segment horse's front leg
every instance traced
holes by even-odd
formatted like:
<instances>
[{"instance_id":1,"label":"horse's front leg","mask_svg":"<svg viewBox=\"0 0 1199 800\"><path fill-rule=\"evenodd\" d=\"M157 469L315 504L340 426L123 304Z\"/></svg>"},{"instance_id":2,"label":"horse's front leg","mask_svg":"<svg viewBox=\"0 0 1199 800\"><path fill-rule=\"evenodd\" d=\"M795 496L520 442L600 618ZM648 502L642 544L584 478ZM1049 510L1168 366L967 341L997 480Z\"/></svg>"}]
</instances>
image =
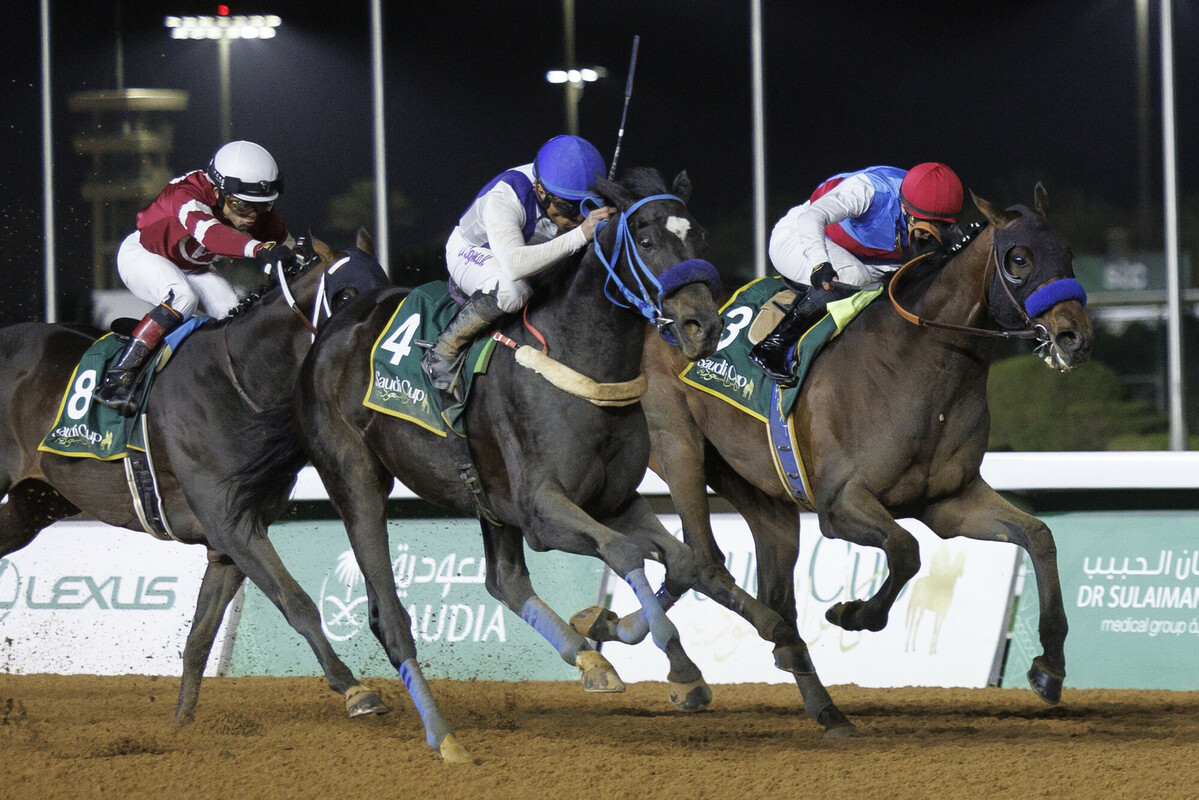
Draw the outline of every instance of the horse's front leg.
<instances>
[{"instance_id":1,"label":"horse's front leg","mask_svg":"<svg viewBox=\"0 0 1199 800\"><path fill-rule=\"evenodd\" d=\"M594 649L583 635L572 628L535 593L525 559L522 533L518 528L493 524L480 519L484 541L487 573L485 586L490 594L519 616L550 643L565 662L580 669L584 691L600 693L617 693L625 691L625 685L607 659Z\"/></svg>"},{"instance_id":2,"label":"horse's front leg","mask_svg":"<svg viewBox=\"0 0 1199 800\"><path fill-rule=\"evenodd\" d=\"M245 575L228 556L210 549L207 554L208 562L197 599L196 611L183 653L183 672L174 720L176 725L185 725L193 720L204 669L221 622L228 605L244 582Z\"/></svg>"},{"instance_id":3,"label":"horse's front leg","mask_svg":"<svg viewBox=\"0 0 1199 800\"><path fill-rule=\"evenodd\" d=\"M641 543L597 521L572 502L558 486L546 482L534 492L530 523L523 529L532 546L538 549L551 549L599 557L631 587L648 620L651 638L666 655L670 664L668 679L671 685L671 702L681 710L693 711L703 709L711 701L711 693L698 668L683 649L678 630L666 616L661 600L656 596L645 575L644 562L648 554ZM689 552L658 524L663 536L672 543L679 569L694 569ZM689 585L686 575L679 593Z\"/></svg>"},{"instance_id":4,"label":"horse's front leg","mask_svg":"<svg viewBox=\"0 0 1199 800\"><path fill-rule=\"evenodd\" d=\"M942 538L958 536L987 541L1010 542L1023 548L1031 559L1036 579L1040 611L1039 632L1043 653L1034 659L1027 677L1034 691L1045 701L1052 704L1059 702L1065 675L1064 643L1068 629L1058 575L1056 547L1052 534L1044 522L1016 508L997 493L979 477L957 496L931 504L920 519Z\"/></svg>"},{"instance_id":5,"label":"horse's front leg","mask_svg":"<svg viewBox=\"0 0 1199 800\"><path fill-rule=\"evenodd\" d=\"M882 549L887 559L887 576L874 596L864 600L856 599L836 603L825 612L826 620L847 630L881 631L886 625L891 608L905 585L920 569L919 545L912 534L896 522L872 493L862 485L851 482L842 487L832 500L818 514L822 533L825 537L844 540L854 544Z\"/></svg>"}]
</instances>

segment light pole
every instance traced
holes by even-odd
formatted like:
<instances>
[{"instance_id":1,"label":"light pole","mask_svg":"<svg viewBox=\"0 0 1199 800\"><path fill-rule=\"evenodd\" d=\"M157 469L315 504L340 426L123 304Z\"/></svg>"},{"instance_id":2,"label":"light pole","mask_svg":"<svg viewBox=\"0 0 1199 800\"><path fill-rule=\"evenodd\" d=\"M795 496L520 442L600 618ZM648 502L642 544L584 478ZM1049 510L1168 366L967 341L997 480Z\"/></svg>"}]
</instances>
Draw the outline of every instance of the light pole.
<instances>
[{"instance_id":1,"label":"light pole","mask_svg":"<svg viewBox=\"0 0 1199 800\"><path fill-rule=\"evenodd\" d=\"M563 0L564 42L565 69L547 71L546 80L553 84L565 84L566 92L566 133L578 136L578 105L585 83L594 81L607 76L607 71L602 67L576 68L575 47L575 29L574 0Z\"/></svg>"},{"instance_id":2,"label":"light pole","mask_svg":"<svg viewBox=\"0 0 1199 800\"><path fill-rule=\"evenodd\" d=\"M170 30L172 39L215 39L218 44L218 61L220 100L220 142L232 141L232 118L230 80L230 41L234 39L262 39L273 38L276 34L275 30L281 23L280 17L273 15L228 15L228 6L220 5L217 16L166 16L163 24Z\"/></svg>"}]
</instances>

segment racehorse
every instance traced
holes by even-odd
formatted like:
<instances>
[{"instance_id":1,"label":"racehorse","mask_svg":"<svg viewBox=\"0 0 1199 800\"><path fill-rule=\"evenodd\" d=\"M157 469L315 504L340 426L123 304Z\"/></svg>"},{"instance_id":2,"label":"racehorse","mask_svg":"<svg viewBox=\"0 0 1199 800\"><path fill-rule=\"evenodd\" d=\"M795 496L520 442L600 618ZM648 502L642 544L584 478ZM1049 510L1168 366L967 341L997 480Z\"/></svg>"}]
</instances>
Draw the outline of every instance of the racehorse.
<instances>
[{"instance_id":1,"label":"racehorse","mask_svg":"<svg viewBox=\"0 0 1199 800\"><path fill-rule=\"evenodd\" d=\"M795 440L807 471L822 535L884 550L889 573L873 597L836 603L826 613L827 620L847 630L882 630L895 599L921 566L917 542L895 519L916 517L943 539L957 536L1016 544L1028 552L1034 568L1040 604L1040 636L1044 652L1035 659L1027 677L1040 698L1057 704L1065 674L1064 643L1067 631L1052 534L1042 521L1012 506L979 475L991 425L985 387L995 339L1007 335L1035 336L1046 364L1066 372L1088 359L1094 334L1081 287L1074 279L1069 249L1047 223L1048 194L1037 184L1034 209L1019 205L1003 210L977 197L973 198L990 224L952 256L915 261L888 285L895 304L872 302L813 362L792 412ZM652 467L667 483L688 543L702 570L724 570L724 559L711 530L707 486L725 498L749 523L757 552L759 599L783 617L798 638L794 572L799 550L797 503L775 467L766 425L731 405L678 379L687 364L668 348L651 341L643 358L650 386L643 400L653 444ZM579 629L597 640L639 641L646 624L638 613L622 619L593 607L577 613ZM746 331L728 328L720 347ZM810 714L809 687L800 684Z\"/></svg>"},{"instance_id":2,"label":"racehorse","mask_svg":"<svg viewBox=\"0 0 1199 800\"><path fill-rule=\"evenodd\" d=\"M396 477L422 498L459 513L480 518L486 558L486 589L552 643L565 661L580 668L585 690L620 691L624 688L605 658L533 593L522 543L537 551L556 550L598 557L631 585L649 618L654 642L668 655L672 702L682 710L697 710L710 702L711 694L644 576L644 562L649 557L666 563L666 587L678 594L694 586L725 603L756 602L729 579L726 586L710 585L695 571L690 551L666 531L637 489L647 467L650 443L639 397L644 385L640 369L647 331L638 309L671 340L680 361L699 359L714 351L721 329L712 287L718 280L711 265L696 259L706 236L685 206L691 187L685 173L675 179L671 195L655 170L633 169L618 182L597 179L594 189L621 213L596 233L596 246L540 275L523 322L512 318L501 326L500 337L525 345L510 358L500 345L470 390L465 426L477 478L462 481L463 462L439 435L363 406L372 379L370 353L396 311L400 296L360 297L344 309L322 332L304 364L293 401L295 419L283 420L277 454L253 466L263 484L286 480L310 457L344 523L367 585L371 625L403 680L416 657L409 616L397 597L387 538L387 498ZM528 351L538 356L537 330L553 356L533 365L542 374L570 373L553 384L520 365ZM426 719L427 741L437 749L440 733ZM420 351L395 348L405 358L420 359ZM248 491L245 507L259 505Z\"/></svg>"},{"instance_id":3,"label":"racehorse","mask_svg":"<svg viewBox=\"0 0 1199 800\"><path fill-rule=\"evenodd\" d=\"M275 265L281 284L252 293L225 319L199 327L181 342L156 378L144 415L148 424L147 449L151 454L169 533L158 536L207 547L208 559L183 657L183 672L174 719L180 725L193 720L205 665L226 607L248 575L313 648L330 688L344 695L350 716L387 711L379 696L359 683L323 635L316 606L288 572L266 535L266 525L232 524L224 481L234 467L260 446L252 423L254 413L289 393L316 329L304 316L318 304L327 310L358 291L340 277L366 275L365 287L387 279L372 254L370 237L360 230L356 247L346 254L313 240L314 255L288 272ZM8 500L0 506L0 557L22 548L53 522L81 512L114 526L145 531L131 497L122 461L68 456L39 450L81 357L103 332L86 326L26 322L0 329L0 414L6 422L0 429L0 489ZM89 403L96 376L79 375L72 402ZM264 499L263 518L275 519L285 507L285 493Z\"/></svg>"}]
</instances>

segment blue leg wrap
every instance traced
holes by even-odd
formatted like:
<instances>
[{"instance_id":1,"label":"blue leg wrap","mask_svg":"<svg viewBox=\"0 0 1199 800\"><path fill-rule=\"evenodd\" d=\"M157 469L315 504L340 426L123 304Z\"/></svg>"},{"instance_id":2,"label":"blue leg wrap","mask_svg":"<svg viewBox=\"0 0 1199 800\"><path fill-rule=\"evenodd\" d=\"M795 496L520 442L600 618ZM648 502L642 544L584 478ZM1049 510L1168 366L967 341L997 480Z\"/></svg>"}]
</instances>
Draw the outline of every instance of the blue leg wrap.
<instances>
[{"instance_id":1,"label":"blue leg wrap","mask_svg":"<svg viewBox=\"0 0 1199 800\"><path fill-rule=\"evenodd\" d=\"M440 750L440 743L453 732L442 716L438 705L415 659L411 658L401 663L398 672L410 695L426 729L426 740L430 747Z\"/></svg>"},{"instance_id":2,"label":"blue leg wrap","mask_svg":"<svg viewBox=\"0 0 1199 800\"><path fill-rule=\"evenodd\" d=\"M523 604L520 616L525 621L548 641L568 664L574 665L577 655L585 640L576 632L537 596L532 596Z\"/></svg>"},{"instance_id":3,"label":"blue leg wrap","mask_svg":"<svg viewBox=\"0 0 1199 800\"><path fill-rule=\"evenodd\" d=\"M670 641L678 639L678 632L673 624L666 616L656 594L652 590L645 575L644 569L639 567L630 572L625 578L626 582L631 586L649 622L651 636L656 645L663 650Z\"/></svg>"}]
</instances>

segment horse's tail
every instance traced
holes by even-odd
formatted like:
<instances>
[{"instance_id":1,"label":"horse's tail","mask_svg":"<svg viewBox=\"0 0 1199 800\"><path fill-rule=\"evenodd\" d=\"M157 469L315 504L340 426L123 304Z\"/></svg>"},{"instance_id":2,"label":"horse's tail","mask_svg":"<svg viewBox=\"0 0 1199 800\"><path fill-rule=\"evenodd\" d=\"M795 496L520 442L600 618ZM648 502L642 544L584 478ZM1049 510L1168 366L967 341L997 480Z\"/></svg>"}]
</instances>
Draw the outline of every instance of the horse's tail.
<instances>
[{"instance_id":1,"label":"horse's tail","mask_svg":"<svg viewBox=\"0 0 1199 800\"><path fill-rule=\"evenodd\" d=\"M282 513L298 472L309 460L302 448L293 426L291 404L284 404L256 413L245 435L259 443L256 453L225 478L230 488L230 523L237 524L249 518L255 525L268 526Z\"/></svg>"}]
</instances>

